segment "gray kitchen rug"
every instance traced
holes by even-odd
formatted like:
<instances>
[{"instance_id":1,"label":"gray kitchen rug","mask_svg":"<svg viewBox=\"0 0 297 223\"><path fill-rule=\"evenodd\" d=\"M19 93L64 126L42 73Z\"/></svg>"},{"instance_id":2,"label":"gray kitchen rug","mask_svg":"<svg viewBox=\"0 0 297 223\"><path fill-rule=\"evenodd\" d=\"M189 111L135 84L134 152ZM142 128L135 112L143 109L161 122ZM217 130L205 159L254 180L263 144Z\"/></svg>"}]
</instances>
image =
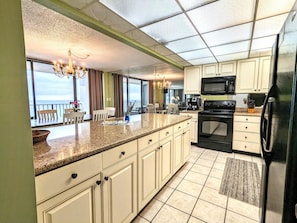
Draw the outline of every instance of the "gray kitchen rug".
<instances>
[{"instance_id":1,"label":"gray kitchen rug","mask_svg":"<svg viewBox=\"0 0 297 223\"><path fill-rule=\"evenodd\" d=\"M232 158L227 158L223 175L220 187L219 193L233 198L239 200L249 203L256 206L259 206L260 186L260 177L258 167L256 163Z\"/></svg>"}]
</instances>

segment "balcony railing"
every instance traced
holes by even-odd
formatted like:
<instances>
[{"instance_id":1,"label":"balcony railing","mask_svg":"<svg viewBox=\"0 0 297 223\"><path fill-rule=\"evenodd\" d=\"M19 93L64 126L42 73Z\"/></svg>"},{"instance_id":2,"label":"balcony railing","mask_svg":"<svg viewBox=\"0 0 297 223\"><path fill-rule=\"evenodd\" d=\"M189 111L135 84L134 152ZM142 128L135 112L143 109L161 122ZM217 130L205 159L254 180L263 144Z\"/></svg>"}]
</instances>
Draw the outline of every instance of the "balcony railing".
<instances>
[{"instance_id":1,"label":"balcony railing","mask_svg":"<svg viewBox=\"0 0 297 223\"><path fill-rule=\"evenodd\" d=\"M50 104L36 104L36 114L34 111L34 105L32 104L30 104L30 113L31 119L37 119L37 114L36 116L37 111L42 110L51 110L53 109L57 110L58 117L63 117L64 111L67 108L73 108L73 104L67 103L55 103L57 104L52 103ZM82 103L79 103L79 107L82 107Z\"/></svg>"}]
</instances>

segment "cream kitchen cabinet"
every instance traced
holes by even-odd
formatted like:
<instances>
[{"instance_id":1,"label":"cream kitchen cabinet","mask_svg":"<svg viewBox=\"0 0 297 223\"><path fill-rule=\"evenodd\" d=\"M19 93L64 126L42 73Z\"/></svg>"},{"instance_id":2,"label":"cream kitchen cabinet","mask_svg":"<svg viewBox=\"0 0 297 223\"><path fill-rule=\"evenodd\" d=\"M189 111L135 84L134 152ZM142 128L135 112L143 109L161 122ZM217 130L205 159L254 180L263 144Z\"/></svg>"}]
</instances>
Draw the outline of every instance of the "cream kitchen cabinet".
<instances>
[{"instance_id":1,"label":"cream kitchen cabinet","mask_svg":"<svg viewBox=\"0 0 297 223\"><path fill-rule=\"evenodd\" d=\"M191 124L189 120L188 121L174 125L174 135L173 164L173 172L176 172L185 162L190 154L190 146L191 148L190 141L190 135L189 131L190 125Z\"/></svg>"},{"instance_id":2,"label":"cream kitchen cabinet","mask_svg":"<svg viewBox=\"0 0 297 223\"><path fill-rule=\"evenodd\" d=\"M137 142L136 140L107 151L102 153L103 165L103 169L102 173L103 179L102 185L103 207L103 222L107 223L126 222L130 222L137 214Z\"/></svg>"},{"instance_id":3,"label":"cream kitchen cabinet","mask_svg":"<svg viewBox=\"0 0 297 223\"><path fill-rule=\"evenodd\" d=\"M260 154L260 117L254 116L246 116L234 115L233 137L233 150L235 150L252 153L259 154Z\"/></svg>"},{"instance_id":4,"label":"cream kitchen cabinet","mask_svg":"<svg viewBox=\"0 0 297 223\"><path fill-rule=\"evenodd\" d=\"M181 112L180 115L189 116L193 117L191 118L190 133L190 141L193 143L198 143L198 112L194 113L185 112Z\"/></svg>"},{"instance_id":5,"label":"cream kitchen cabinet","mask_svg":"<svg viewBox=\"0 0 297 223\"><path fill-rule=\"evenodd\" d=\"M202 77L206 78L209 77L228 76L236 75L236 65L237 67L236 61L230 61L226 62L210 64L207 64L203 65L203 70Z\"/></svg>"},{"instance_id":6,"label":"cream kitchen cabinet","mask_svg":"<svg viewBox=\"0 0 297 223\"><path fill-rule=\"evenodd\" d=\"M253 58L251 59L243 60L239 60L238 62L238 66L236 84L236 93L266 93L268 90L269 83L270 67L270 63L271 59L268 55L268 57Z\"/></svg>"},{"instance_id":7,"label":"cream kitchen cabinet","mask_svg":"<svg viewBox=\"0 0 297 223\"><path fill-rule=\"evenodd\" d=\"M37 213L38 223L53 223L76 222L84 222L88 223L101 222L102 220L101 206L102 202L101 197L101 188L102 181L100 172L102 169L102 164L101 153L74 163L49 172L36 177L35 179L36 189Z\"/></svg>"},{"instance_id":8,"label":"cream kitchen cabinet","mask_svg":"<svg viewBox=\"0 0 297 223\"><path fill-rule=\"evenodd\" d=\"M165 183L169 180L172 175L172 157L173 143L172 137L173 131L172 126L156 133L143 137L138 140L138 145L147 145L146 147L142 146L138 154L138 207L139 211L150 201ZM158 140L154 140L158 135Z\"/></svg>"},{"instance_id":9,"label":"cream kitchen cabinet","mask_svg":"<svg viewBox=\"0 0 297 223\"><path fill-rule=\"evenodd\" d=\"M159 132L138 139L138 145L148 144L146 147L138 147L142 149L140 151L139 149L138 158L138 207L139 211L151 200L158 191L159 187L158 178L159 180L159 157L158 152L159 148ZM154 138L158 139L154 141Z\"/></svg>"},{"instance_id":10,"label":"cream kitchen cabinet","mask_svg":"<svg viewBox=\"0 0 297 223\"><path fill-rule=\"evenodd\" d=\"M184 94L200 94L201 90L201 82L202 66L195 66L191 67L186 67L184 73Z\"/></svg>"}]
</instances>

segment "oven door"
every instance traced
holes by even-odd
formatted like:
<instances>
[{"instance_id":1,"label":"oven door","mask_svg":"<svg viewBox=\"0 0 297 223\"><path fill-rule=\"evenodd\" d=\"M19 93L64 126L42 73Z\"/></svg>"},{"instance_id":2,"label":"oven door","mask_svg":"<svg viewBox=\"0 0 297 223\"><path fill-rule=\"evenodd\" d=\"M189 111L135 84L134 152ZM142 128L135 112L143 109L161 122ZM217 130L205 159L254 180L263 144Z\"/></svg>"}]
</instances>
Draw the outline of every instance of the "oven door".
<instances>
[{"instance_id":1,"label":"oven door","mask_svg":"<svg viewBox=\"0 0 297 223\"><path fill-rule=\"evenodd\" d=\"M201 111L198 115L198 146L200 147L217 150L227 152L232 152L233 124L233 115L228 115L210 114L211 113L205 114Z\"/></svg>"}]
</instances>

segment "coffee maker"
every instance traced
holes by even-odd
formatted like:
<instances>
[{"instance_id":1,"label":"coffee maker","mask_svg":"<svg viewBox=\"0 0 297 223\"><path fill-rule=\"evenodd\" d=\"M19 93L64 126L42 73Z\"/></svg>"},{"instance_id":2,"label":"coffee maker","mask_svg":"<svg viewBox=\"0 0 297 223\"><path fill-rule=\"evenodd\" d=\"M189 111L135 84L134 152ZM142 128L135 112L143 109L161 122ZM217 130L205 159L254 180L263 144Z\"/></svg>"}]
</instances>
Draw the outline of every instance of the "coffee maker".
<instances>
[{"instance_id":1,"label":"coffee maker","mask_svg":"<svg viewBox=\"0 0 297 223\"><path fill-rule=\"evenodd\" d=\"M198 110L201 105L201 100L200 96L195 96L193 97L187 98L187 110Z\"/></svg>"}]
</instances>

